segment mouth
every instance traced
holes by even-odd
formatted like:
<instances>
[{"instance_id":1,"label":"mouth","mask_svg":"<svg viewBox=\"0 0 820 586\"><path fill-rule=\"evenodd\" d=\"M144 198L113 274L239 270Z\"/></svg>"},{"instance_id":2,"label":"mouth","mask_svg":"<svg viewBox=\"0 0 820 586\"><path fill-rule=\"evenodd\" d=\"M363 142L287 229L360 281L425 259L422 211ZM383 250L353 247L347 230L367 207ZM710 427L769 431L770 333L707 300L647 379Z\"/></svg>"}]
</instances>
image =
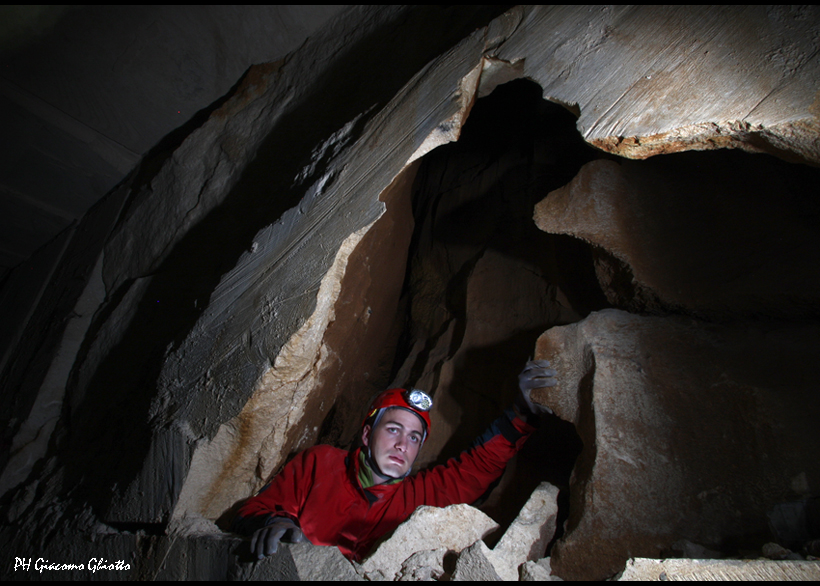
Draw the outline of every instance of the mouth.
<instances>
[{"instance_id":1,"label":"mouth","mask_svg":"<svg viewBox=\"0 0 820 586\"><path fill-rule=\"evenodd\" d=\"M404 465L405 461L403 457L395 455L391 455L387 457L389 458L388 459L395 463L402 465Z\"/></svg>"}]
</instances>

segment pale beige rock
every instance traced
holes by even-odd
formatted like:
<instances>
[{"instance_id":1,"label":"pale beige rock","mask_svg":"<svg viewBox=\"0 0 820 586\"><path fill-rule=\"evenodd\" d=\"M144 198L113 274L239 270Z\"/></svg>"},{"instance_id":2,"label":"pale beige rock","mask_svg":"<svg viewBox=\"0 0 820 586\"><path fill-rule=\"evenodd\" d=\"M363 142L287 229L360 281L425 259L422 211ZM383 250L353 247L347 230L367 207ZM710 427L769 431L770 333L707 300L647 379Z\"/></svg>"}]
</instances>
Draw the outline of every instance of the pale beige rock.
<instances>
[{"instance_id":1,"label":"pale beige rock","mask_svg":"<svg viewBox=\"0 0 820 586\"><path fill-rule=\"evenodd\" d=\"M620 581L784 581L815 581L820 579L820 562L798 561L742 560L704 560L672 559L664 560L635 558L628 561L622 573L616 579Z\"/></svg>"},{"instance_id":2,"label":"pale beige rock","mask_svg":"<svg viewBox=\"0 0 820 586\"><path fill-rule=\"evenodd\" d=\"M315 311L282 349L271 368L263 375L250 399L238 416L222 426L213 441L202 441L195 451L187 481L182 490L174 515L179 516L193 511L215 519L241 497L260 488L262 483L283 463L284 454L282 449L292 428L303 419L308 396L316 387L328 353L323 338L328 325L335 317L333 309L340 292L348 258L369 227L368 226L350 236L339 250L333 265L320 284Z\"/></svg>"},{"instance_id":3,"label":"pale beige rock","mask_svg":"<svg viewBox=\"0 0 820 586\"><path fill-rule=\"evenodd\" d=\"M398 581L426 581L439 580L444 576L445 572L443 564L444 557L448 552L446 548L437 548L439 549L416 552L403 562Z\"/></svg>"},{"instance_id":4,"label":"pale beige rock","mask_svg":"<svg viewBox=\"0 0 820 586\"><path fill-rule=\"evenodd\" d=\"M479 540L499 526L479 510L466 504L460 504L443 508L424 506L420 507L385 541L361 564L361 570L366 577L379 574L391 580L401 571L402 563L416 552L444 548L453 552L459 552Z\"/></svg>"},{"instance_id":5,"label":"pale beige rock","mask_svg":"<svg viewBox=\"0 0 820 586\"><path fill-rule=\"evenodd\" d=\"M528 561L536 561L543 558L547 547L555 532L558 509L557 500L559 489L544 481L534 492L512 524L492 551L491 560L501 578L507 581L519 580L519 566Z\"/></svg>"},{"instance_id":6,"label":"pale beige rock","mask_svg":"<svg viewBox=\"0 0 820 586\"><path fill-rule=\"evenodd\" d=\"M537 561L528 561L521 565L519 569L520 573L520 581L561 581L560 577L551 575L551 571L550 558L544 558Z\"/></svg>"}]
</instances>

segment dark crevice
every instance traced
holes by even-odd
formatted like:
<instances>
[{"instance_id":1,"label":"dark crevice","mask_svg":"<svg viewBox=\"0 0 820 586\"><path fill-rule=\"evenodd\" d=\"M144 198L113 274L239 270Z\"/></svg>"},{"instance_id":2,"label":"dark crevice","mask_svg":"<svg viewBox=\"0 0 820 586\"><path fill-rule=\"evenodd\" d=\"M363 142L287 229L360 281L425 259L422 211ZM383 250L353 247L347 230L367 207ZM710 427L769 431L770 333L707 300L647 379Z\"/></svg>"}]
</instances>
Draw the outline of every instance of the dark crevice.
<instances>
[{"instance_id":1,"label":"dark crevice","mask_svg":"<svg viewBox=\"0 0 820 586\"><path fill-rule=\"evenodd\" d=\"M433 463L441 463L461 453L513 399L518 372L533 351L537 337L551 327L584 318L589 313L609 306L596 275L590 245L568 236L546 234L535 227L532 217L534 204L570 181L587 161L606 156L585 144L575 128L575 117L560 106L544 101L536 83L521 79L498 87L491 95L476 102L457 142L439 147L425 157L415 180L413 208L416 227L411 244L404 293L409 308L393 368L394 376L421 339L425 348L416 358L407 384L414 384L428 367L427 379L437 388L442 364L430 365L427 360L442 335L453 329L446 359L452 359L463 343L470 320L477 318L468 307L468 288L477 266L486 255L499 255L544 284L540 292L521 291L522 295L535 295L547 307L539 323L532 323L491 346L462 349L453 374L452 397L463 409L452 434ZM559 487L559 529L568 516L570 474L582 445L573 425L550 415L530 440L482 508L502 526L494 538L499 538L540 482L547 481ZM568 307L558 305L554 292L560 290Z\"/></svg>"}]
</instances>

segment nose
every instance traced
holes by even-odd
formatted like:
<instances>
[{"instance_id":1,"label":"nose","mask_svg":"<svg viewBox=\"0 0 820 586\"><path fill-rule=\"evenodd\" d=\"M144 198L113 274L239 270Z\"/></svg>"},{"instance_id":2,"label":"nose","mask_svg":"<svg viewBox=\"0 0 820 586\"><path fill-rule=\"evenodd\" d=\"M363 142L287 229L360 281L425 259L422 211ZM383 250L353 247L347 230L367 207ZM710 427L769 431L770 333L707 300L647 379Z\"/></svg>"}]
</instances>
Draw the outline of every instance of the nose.
<instances>
[{"instance_id":1,"label":"nose","mask_svg":"<svg viewBox=\"0 0 820 586\"><path fill-rule=\"evenodd\" d=\"M396 439L395 448L401 451L405 452L407 449L407 439L404 434L400 434Z\"/></svg>"}]
</instances>

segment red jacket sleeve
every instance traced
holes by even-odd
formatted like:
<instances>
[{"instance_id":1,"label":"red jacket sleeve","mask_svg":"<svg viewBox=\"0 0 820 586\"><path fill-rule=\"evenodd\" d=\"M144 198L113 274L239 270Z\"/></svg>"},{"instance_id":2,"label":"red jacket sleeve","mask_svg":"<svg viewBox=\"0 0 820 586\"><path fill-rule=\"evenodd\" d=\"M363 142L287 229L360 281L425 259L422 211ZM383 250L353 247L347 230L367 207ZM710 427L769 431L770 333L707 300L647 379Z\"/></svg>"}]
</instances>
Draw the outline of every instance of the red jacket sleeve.
<instances>
[{"instance_id":1,"label":"red jacket sleeve","mask_svg":"<svg viewBox=\"0 0 820 586\"><path fill-rule=\"evenodd\" d=\"M422 504L442 507L454 504L475 502L504 471L508 462L521 448L535 428L516 416L512 410L508 410L492 424L486 432L476 440L473 447L445 464L420 473L409 479L413 484L413 499L417 506Z\"/></svg>"}]
</instances>

